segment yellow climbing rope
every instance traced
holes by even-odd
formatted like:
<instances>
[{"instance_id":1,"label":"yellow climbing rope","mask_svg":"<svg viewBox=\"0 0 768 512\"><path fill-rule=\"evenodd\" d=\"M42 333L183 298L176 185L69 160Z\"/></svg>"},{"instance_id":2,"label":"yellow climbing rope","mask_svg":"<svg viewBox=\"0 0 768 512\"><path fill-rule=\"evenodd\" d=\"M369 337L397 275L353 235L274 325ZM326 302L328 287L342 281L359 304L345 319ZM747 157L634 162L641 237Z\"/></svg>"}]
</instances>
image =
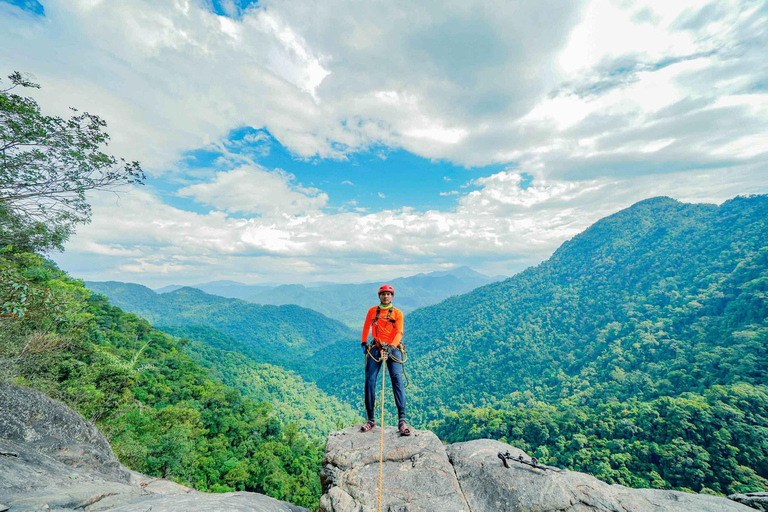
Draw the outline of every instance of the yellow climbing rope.
<instances>
[{"instance_id":1,"label":"yellow climbing rope","mask_svg":"<svg viewBox=\"0 0 768 512\"><path fill-rule=\"evenodd\" d=\"M382 481L383 451L384 418L384 406L385 386L385 382L387 351L383 350L381 351L382 373L382 382L381 403L380 452L379 471L378 494L378 512L381 512Z\"/></svg>"},{"instance_id":2,"label":"yellow climbing rope","mask_svg":"<svg viewBox=\"0 0 768 512\"><path fill-rule=\"evenodd\" d=\"M379 472L378 495L377 507L379 512L381 512L382 480L383 452L384 416L385 379L387 368L387 359L389 358L396 362L402 364L407 361L407 354L404 345L400 348L403 355L402 361L386 350L380 349L380 358L376 359L370 352L371 346L369 344L366 350L366 355L364 363L367 364L367 357L369 357L378 363L382 363L382 367L381 371L382 377L382 389L380 398L381 402L380 451ZM406 380L406 388L408 384L408 378L403 369Z\"/></svg>"}]
</instances>

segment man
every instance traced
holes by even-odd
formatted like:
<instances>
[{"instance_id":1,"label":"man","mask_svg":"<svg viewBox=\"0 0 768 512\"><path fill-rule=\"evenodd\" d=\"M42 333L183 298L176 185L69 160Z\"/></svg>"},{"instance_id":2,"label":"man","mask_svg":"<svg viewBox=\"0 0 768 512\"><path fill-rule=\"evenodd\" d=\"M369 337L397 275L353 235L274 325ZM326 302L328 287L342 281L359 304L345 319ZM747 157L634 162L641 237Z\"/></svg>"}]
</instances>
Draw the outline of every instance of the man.
<instances>
[{"instance_id":1,"label":"man","mask_svg":"<svg viewBox=\"0 0 768 512\"><path fill-rule=\"evenodd\" d=\"M365 377L365 402L367 421L361 428L361 432L367 432L376 426L374 418L374 408L379 372L381 368L382 352L388 352L387 365L393 390L395 402L398 412L398 428L401 435L406 436L412 434L406 422L403 363L403 352L401 348L401 341L404 331L403 313L392 305L394 290L392 286L385 284L380 287L378 292L380 304L369 309L366 318L362 333L362 350L366 354ZM373 342L369 347L368 338L369 331L373 338Z\"/></svg>"}]
</instances>

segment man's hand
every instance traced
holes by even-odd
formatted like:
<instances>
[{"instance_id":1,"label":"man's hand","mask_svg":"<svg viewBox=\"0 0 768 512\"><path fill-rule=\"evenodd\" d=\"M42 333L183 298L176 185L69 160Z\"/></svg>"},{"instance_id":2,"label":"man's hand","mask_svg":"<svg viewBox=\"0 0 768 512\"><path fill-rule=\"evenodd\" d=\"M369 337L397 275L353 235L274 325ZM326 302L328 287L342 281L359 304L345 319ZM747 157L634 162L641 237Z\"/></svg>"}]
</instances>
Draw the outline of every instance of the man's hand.
<instances>
[{"instance_id":1,"label":"man's hand","mask_svg":"<svg viewBox=\"0 0 768 512\"><path fill-rule=\"evenodd\" d=\"M361 345L363 353L367 353L368 349L368 344L366 343L362 343Z\"/></svg>"}]
</instances>

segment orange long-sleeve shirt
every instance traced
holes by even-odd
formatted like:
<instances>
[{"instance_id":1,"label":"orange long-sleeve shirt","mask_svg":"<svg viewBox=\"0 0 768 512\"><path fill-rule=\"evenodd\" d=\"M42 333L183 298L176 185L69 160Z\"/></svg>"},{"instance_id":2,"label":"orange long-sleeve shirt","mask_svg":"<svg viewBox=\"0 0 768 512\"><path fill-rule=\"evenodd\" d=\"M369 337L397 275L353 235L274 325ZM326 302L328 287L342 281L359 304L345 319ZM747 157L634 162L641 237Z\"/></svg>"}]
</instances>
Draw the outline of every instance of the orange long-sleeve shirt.
<instances>
[{"instance_id":1,"label":"orange long-sleeve shirt","mask_svg":"<svg viewBox=\"0 0 768 512\"><path fill-rule=\"evenodd\" d=\"M393 306L390 320L394 320L394 324L387 319L388 309L381 309L378 320L374 325L373 321L376 316L377 307L375 306L368 310L362 332L362 343L367 343L369 333L372 335L378 347L382 343L387 343L395 347L399 346L404 333L404 317L402 312Z\"/></svg>"}]
</instances>

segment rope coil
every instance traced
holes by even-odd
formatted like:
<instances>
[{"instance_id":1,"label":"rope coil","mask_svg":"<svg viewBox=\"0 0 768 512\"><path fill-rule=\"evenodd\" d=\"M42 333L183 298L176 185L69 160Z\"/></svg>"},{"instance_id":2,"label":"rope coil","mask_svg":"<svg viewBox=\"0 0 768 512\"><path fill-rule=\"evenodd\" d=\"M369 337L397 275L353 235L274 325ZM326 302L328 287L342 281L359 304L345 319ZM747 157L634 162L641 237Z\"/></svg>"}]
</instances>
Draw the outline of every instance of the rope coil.
<instances>
[{"instance_id":1,"label":"rope coil","mask_svg":"<svg viewBox=\"0 0 768 512\"><path fill-rule=\"evenodd\" d=\"M400 348L401 352L403 355L403 359L401 360L392 354L390 353L387 357L397 363L403 364L403 373L405 380L405 388L407 388L410 382L407 372L406 372L404 363L407 361L407 352L404 343L401 343ZM384 361L385 361L384 355L384 351L380 350L381 357L377 359L372 355L370 351L373 343L367 345L366 353L366 357L370 357L374 361L378 363ZM384 371L386 373L386 367Z\"/></svg>"}]
</instances>

